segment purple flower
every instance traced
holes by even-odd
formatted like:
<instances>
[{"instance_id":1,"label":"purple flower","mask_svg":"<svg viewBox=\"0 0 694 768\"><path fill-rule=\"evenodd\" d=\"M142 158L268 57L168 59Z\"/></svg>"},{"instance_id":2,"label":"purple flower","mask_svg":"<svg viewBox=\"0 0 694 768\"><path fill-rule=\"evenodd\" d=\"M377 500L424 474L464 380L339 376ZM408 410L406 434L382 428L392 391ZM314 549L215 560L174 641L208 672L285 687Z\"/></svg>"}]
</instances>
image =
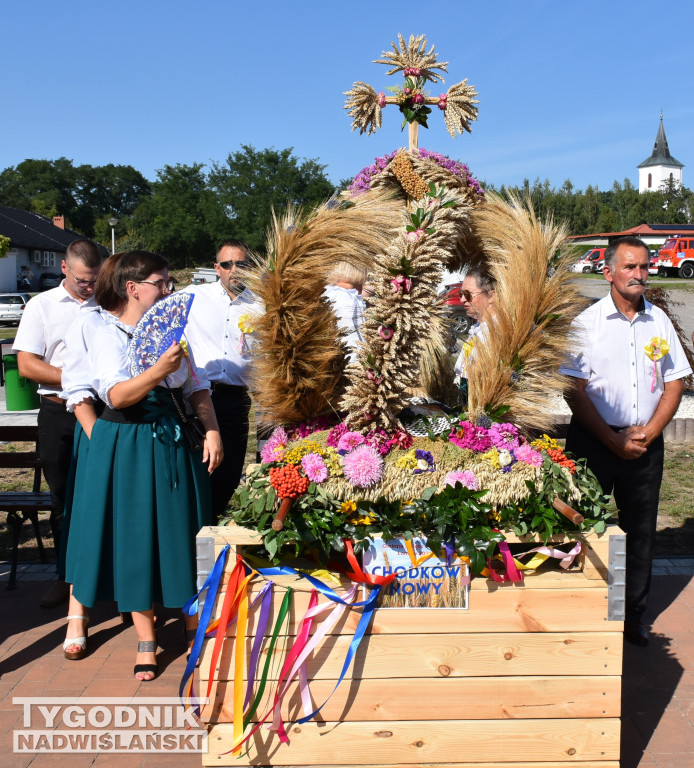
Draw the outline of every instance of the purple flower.
<instances>
[{"instance_id":1,"label":"purple flower","mask_svg":"<svg viewBox=\"0 0 694 768\"><path fill-rule=\"evenodd\" d=\"M365 439L361 433L349 431L351 432L345 432L339 440L337 444L338 451L343 451L347 452L352 450L358 446L364 443Z\"/></svg>"},{"instance_id":2,"label":"purple flower","mask_svg":"<svg viewBox=\"0 0 694 768\"><path fill-rule=\"evenodd\" d=\"M328 470L321 456L315 453L310 453L301 458L301 463L307 478L311 481L316 483L320 483L326 480L328 476Z\"/></svg>"},{"instance_id":3,"label":"purple flower","mask_svg":"<svg viewBox=\"0 0 694 768\"><path fill-rule=\"evenodd\" d=\"M413 474L420 474L424 472L434 472L435 466L433 455L428 451L417 449L415 452L415 457L417 460L417 468L413 469Z\"/></svg>"},{"instance_id":4,"label":"purple flower","mask_svg":"<svg viewBox=\"0 0 694 768\"><path fill-rule=\"evenodd\" d=\"M460 483L464 487L473 490L479 490L479 482L473 472L467 471L456 470L448 473L447 474L444 479L444 486L450 486L455 487L456 483Z\"/></svg>"},{"instance_id":5,"label":"purple flower","mask_svg":"<svg viewBox=\"0 0 694 768\"><path fill-rule=\"evenodd\" d=\"M519 431L513 424L507 423L493 423L489 429L488 432L492 445L501 450L511 450L519 446Z\"/></svg>"},{"instance_id":6,"label":"purple flower","mask_svg":"<svg viewBox=\"0 0 694 768\"><path fill-rule=\"evenodd\" d=\"M358 487L365 488L375 485L380 480L383 470L383 460L377 451L369 445L360 445L344 457L344 475L350 483Z\"/></svg>"},{"instance_id":7,"label":"purple flower","mask_svg":"<svg viewBox=\"0 0 694 768\"><path fill-rule=\"evenodd\" d=\"M539 467L543 464L543 459L542 455L528 444L524 444L514 449L513 453L517 461L527 464L534 467Z\"/></svg>"}]
</instances>

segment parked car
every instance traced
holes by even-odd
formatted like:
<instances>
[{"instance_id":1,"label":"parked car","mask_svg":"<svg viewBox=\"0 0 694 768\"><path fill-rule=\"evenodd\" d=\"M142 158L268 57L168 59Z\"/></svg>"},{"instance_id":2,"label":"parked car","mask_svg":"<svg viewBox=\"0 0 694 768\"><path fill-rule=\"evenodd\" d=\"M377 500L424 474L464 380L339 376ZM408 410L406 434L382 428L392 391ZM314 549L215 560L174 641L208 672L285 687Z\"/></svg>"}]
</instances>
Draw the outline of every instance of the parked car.
<instances>
[{"instance_id":1,"label":"parked car","mask_svg":"<svg viewBox=\"0 0 694 768\"><path fill-rule=\"evenodd\" d=\"M601 272L604 264L604 256L605 248L595 248L587 251L581 259L575 263L571 265L570 270L574 272L585 273Z\"/></svg>"},{"instance_id":2,"label":"parked car","mask_svg":"<svg viewBox=\"0 0 694 768\"><path fill-rule=\"evenodd\" d=\"M62 281L63 277L61 274L55 273L44 273L40 275L39 284L39 291L47 290L53 288L58 287Z\"/></svg>"},{"instance_id":3,"label":"parked car","mask_svg":"<svg viewBox=\"0 0 694 768\"><path fill-rule=\"evenodd\" d=\"M0 325L18 325L22 318L24 309L28 300L27 294L12 293L7 294L0 294Z\"/></svg>"},{"instance_id":4,"label":"parked car","mask_svg":"<svg viewBox=\"0 0 694 768\"><path fill-rule=\"evenodd\" d=\"M452 321L452 328L457 336L465 335L470 329L475 321L467 315L464 309L460 296L460 292L462 285L462 281L445 287L439 294L439 301L445 305L448 314Z\"/></svg>"},{"instance_id":5,"label":"parked car","mask_svg":"<svg viewBox=\"0 0 694 768\"><path fill-rule=\"evenodd\" d=\"M649 268L648 271L649 275L657 275L659 268L659 254L651 249L650 254Z\"/></svg>"}]
</instances>

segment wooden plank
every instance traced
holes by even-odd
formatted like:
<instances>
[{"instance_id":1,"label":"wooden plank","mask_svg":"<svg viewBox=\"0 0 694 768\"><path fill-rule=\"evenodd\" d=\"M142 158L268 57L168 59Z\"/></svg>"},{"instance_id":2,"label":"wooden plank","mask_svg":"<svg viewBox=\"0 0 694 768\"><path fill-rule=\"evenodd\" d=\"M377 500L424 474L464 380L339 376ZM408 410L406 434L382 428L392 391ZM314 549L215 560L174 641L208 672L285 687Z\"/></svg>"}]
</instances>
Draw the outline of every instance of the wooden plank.
<instances>
[{"instance_id":1,"label":"wooden plank","mask_svg":"<svg viewBox=\"0 0 694 768\"><path fill-rule=\"evenodd\" d=\"M476 720L542 718L584 718L619 717L621 712L621 680L619 676L543 677L508 677L420 679L361 680L347 681L340 686L321 711L320 718L328 721L441 720ZM222 681L214 684L210 704L203 710L203 721L212 723L231 722L233 713L233 682ZM282 714L284 720L294 720L303 715L303 711L298 686L293 684L283 701ZM317 680L310 683L310 690L315 707L321 705L332 692L336 681ZM268 683L263 700L254 719L260 720L273 704L275 691L274 685ZM206 690L207 680L200 685Z\"/></svg>"},{"instance_id":2,"label":"wooden plank","mask_svg":"<svg viewBox=\"0 0 694 768\"><path fill-rule=\"evenodd\" d=\"M502 764L512 761L554 761L560 764L586 766L587 761L618 761L620 745L620 719L590 719L578 718L549 720L439 721L386 721L375 724L368 722L343 722L309 723L288 727L289 744L281 745L274 734L261 727L252 738L250 754L237 760L232 754L220 755L233 747L233 727L228 724L213 725L209 734L209 753L203 756L203 765L319 765L386 765L396 763L407 765L445 763L453 758L464 759L469 763Z\"/></svg>"},{"instance_id":3,"label":"wooden plank","mask_svg":"<svg viewBox=\"0 0 694 768\"><path fill-rule=\"evenodd\" d=\"M622 665L622 634L618 632L566 632L562 633L538 633L370 635L364 638L353 663L351 676L357 678L387 679L400 677L415 678L468 677L519 675L620 675ZM333 635L327 637L306 662L308 679L338 679L351 639L350 635ZM223 645L216 678L223 680L233 679L235 641L229 637ZM203 651L199 676L209 679L209 667L214 641L206 641ZM250 655L251 639L247 638L246 656Z\"/></svg>"},{"instance_id":4,"label":"wooden plank","mask_svg":"<svg viewBox=\"0 0 694 768\"><path fill-rule=\"evenodd\" d=\"M590 587L586 589L493 589L470 593L470 609L376 609L368 634L396 634L419 633L424 622L431 633L490 632L534 632L595 631L622 632L623 622L607 621L607 590ZM308 607L309 593L298 592L293 595L289 618L289 633L294 634ZM361 609L347 610L332 632L353 632L361 616ZM279 605L285 592L277 589L266 634L271 634ZM254 610L249 613L248 635L255 635L258 611ZM214 615L219 616L222 603L218 600ZM227 633L235 635L235 625ZM258 594L255 586L250 595Z\"/></svg>"}]
</instances>

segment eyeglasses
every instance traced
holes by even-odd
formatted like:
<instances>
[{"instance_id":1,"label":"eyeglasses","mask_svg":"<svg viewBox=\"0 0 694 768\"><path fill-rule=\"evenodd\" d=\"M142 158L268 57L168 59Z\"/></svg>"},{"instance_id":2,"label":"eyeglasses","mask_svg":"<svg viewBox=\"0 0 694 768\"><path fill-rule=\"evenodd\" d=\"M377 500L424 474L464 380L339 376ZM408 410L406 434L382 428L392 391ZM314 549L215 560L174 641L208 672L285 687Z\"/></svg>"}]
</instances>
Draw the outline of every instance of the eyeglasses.
<instances>
[{"instance_id":1,"label":"eyeglasses","mask_svg":"<svg viewBox=\"0 0 694 768\"><path fill-rule=\"evenodd\" d=\"M252 268L252 262L248 260L238 261L230 260L223 262L218 262L218 266L225 270L229 270L235 267L240 270L244 270Z\"/></svg>"},{"instance_id":2,"label":"eyeglasses","mask_svg":"<svg viewBox=\"0 0 694 768\"><path fill-rule=\"evenodd\" d=\"M148 280L134 281L140 284L144 283L149 284L154 286L160 290L168 293L172 293L175 289L176 281L171 278L167 280L162 279L154 280Z\"/></svg>"},{"instance_id":3,"label":"eyeglasses","mask_svg":"<svg viewBox=\"0 0 694 768\"><path fill-rule=\"evenodd\" d=\"M93 286L95 285L97 281L96 279L92 280L88 280L78 279L74 274L70 267L66 264L68 270L72 276L74 281L77 285L82 287Z\"/></svg>"},{"instance_id":4,"label":"eyeglasses","mask_svg":"<svg viewBox=\"0 0 694 768\"><path fill-rule=\"evenodd\" d=\"M461 296L465 301L469 302L476 296L481 294L488 293L488 291L471 292L466 289L460 291Z\"/></svg>"}]
</instances>

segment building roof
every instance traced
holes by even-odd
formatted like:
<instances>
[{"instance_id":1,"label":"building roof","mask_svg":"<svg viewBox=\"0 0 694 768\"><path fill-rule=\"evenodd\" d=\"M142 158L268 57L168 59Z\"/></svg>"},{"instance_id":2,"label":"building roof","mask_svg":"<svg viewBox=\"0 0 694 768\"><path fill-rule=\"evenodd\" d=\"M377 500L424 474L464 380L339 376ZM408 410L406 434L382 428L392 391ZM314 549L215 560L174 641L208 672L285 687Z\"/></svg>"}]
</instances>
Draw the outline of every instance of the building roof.
<instances>
[{"instance_id":1,"label":"building roof","mask_svg":"<svg viewBox=\"0 0 694 768\"><path fill-rule=\"evenodd\" d=\"M664 129L662 113L661 115L659 127L651 156L650 156L636 167L643 168L655 166L669 166L682 168L684 165L673 157L670 152Z\"/></svg>"},{"instance_id":2,"label":"building roof","mask_svg":"<svg viewBox=\"0 0 694 768\"><path fill-rule=\"evenodd\" d=\"M579 235L567 237L567 240L577 242L584 240L596 238L613 239L629 235L642 236L646 235L663 236L668 237L682 235L690 235L694 234L694 225L690 224L678 225L670 225L658 224L650 225L645 223L620 232L609 232Z\"/></svg>"},{"instance_id":3,"label":"building roof","mask_svg":"<svg viewBox=\"0 0 694 768\"><path fill-rule=\"evenodd\" d=\"M77 239L85 238L82 234L67 228L63 229L54 225L52 220L39 214L0 205L0 234L10 238L10 247L65 252L70 243ZM108 250L100 245L99 248L103 255L108 255Z\"/></svg>"}]
</instances>

